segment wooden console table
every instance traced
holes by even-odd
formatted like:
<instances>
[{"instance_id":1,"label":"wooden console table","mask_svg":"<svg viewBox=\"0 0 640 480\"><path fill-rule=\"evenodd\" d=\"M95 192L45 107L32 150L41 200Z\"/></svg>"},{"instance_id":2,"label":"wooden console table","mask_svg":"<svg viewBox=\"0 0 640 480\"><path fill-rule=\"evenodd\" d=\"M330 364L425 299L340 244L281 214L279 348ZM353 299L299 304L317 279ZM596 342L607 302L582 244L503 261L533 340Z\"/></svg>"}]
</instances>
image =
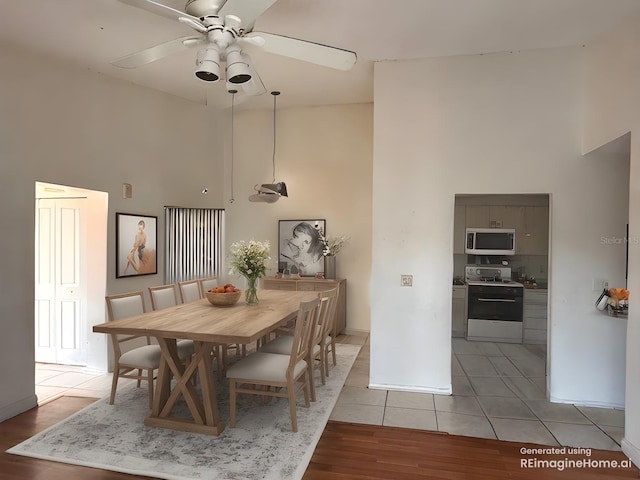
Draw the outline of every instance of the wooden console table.
<instances>
[{"instance_id":1,"label":"wooden console table","mask_svg":"<svg viewBox=\"0 0 640 480\"><path fill-rule=\"evenodd\" d=\"M347 286L346 279L318 279L310 277L285 278L265 277L260 278L260 285L262 289L276 290L299 291L323 291L335 288L339 285L340 286L338 303L337 307L336 330L338 334L343 333L346 327L346 314Z\"/></svg>"}]
</instances>

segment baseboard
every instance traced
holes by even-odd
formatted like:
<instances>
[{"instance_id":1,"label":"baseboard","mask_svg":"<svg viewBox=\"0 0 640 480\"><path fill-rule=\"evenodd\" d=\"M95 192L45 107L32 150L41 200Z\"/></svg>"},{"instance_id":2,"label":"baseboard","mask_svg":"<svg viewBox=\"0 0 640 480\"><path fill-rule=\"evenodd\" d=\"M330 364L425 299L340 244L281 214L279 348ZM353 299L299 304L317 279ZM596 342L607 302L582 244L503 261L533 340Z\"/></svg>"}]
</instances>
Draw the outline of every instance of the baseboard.
<instances>
[{"instance_id":1,"label":"baseboard","mask_svg":"<svg viewBox=\"0 0 640 480\"><path fill-rule=\"evenodd\" d=\"M4 421L17 415L33 408L37 406L37 397L34 392L34 394L5 406L0 409L0 422Z\"/></svg>"},{"instance_id":2,"label":"baseboard","mask_svg":"<svg viewBox=\"0 0 640 480\"><path fill-rule=\"evenodd\" d=\"M635 466L640 466L640 448L639 448L632 444L624 437L621 442L621 448L623 453L632 461Z\"/></svg>"},{"instance_id":3,"label":"baseboard","mask_svg":"<svg viewBox=\"0 0 640 480\"><path fill-rule=\"evenodd\" d=\"M427 387L411 385L398 385L382 384L370 383L367 388L374 389L385 390L400 391L422 393L429 393L441 395L452 395L452 386L450 385L444 388L431 387Z\"/></svg>"},{"instance_id":4,"label":"baseboard","mask_svg":"<svg viewBox=\"0 0 640 480\"><path fill-rule=\"evenodd\" d=\"M563 399L555 397L551 395L549 400L554 403L570 404L572 405L603 408L618 409L624 409L626 405L617 403L603 402L592 402L579 400Z\"/></svg>"},{"instance_id":5,"label":"baseboard","mask_svg":"<svg viewBox=\"0 0 640 480\"><path fill-rule=\"evenodd\" d=\"M367 337L370 333L369 331L365 330L352 329L346 328L347 329L343 330L342 334L346 335L363 337Z\"/></svg>"}]
</instances>

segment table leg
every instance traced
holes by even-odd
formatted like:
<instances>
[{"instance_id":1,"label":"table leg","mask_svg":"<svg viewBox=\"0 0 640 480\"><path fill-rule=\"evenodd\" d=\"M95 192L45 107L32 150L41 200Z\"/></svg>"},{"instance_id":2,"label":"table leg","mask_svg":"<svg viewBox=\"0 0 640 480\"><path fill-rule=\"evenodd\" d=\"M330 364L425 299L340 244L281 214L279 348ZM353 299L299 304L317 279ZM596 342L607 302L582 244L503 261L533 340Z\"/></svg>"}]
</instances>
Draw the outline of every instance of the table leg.
<instances>
[{"instance_id":1,"label":"table leg","mask_svg":"<svg viewBox=\"0 0 640 480\"><path fill-rule=\"evenodd\" d=\"M223 431L224 425L220 420L218 409L211 359L211 353L215 344L203 342L194 342L195 350L194 358L186 368L179 359L175 339L157 338L162 351L162 358L158 374L157 387L151 415L145 419L145 424L165 428L209 434L218 435ZM181 397L185 399L192 417L189 419L172 417L170 412ZM197 373L199 374L202 394L202 400L198 394L195 387L190 380ZM171 376L175 377L176 385L171 389Z\"/></svg>"}]
</instances>

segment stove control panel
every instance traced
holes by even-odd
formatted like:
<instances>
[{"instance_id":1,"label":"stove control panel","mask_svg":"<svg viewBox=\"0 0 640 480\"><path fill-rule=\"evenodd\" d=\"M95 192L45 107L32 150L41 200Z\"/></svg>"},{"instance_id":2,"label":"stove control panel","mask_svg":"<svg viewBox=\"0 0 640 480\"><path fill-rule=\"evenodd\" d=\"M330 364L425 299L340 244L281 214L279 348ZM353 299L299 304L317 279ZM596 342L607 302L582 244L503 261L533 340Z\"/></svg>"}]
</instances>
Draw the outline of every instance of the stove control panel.
<instances>
[{"instance_id":1,"label":"stove control panel","mask_svg":"<svg viewBox=\"0 0 640 480\"><path fill-rule=\"evenodd\" d=\"M472 281L479 282L495 282L499 283L511 281L511 267L507 267L500 265L467 265L465 268L465 280L468 282Z\"/></svg>"}]
</instances>

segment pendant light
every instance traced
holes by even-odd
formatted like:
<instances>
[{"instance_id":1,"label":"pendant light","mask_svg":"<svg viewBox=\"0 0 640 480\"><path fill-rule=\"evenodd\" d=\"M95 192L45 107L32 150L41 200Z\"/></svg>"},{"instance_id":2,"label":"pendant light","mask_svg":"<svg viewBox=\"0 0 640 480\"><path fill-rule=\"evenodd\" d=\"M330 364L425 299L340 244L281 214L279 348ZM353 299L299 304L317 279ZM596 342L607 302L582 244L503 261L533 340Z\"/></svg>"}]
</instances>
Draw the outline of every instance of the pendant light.
<instances>
[{"instance_id":1,"label":"pendant light","mask_svg":"<svg viewBox=\"0 0 640 480\"><path fill-rule=\"evenodd\" d=\"M286 185L284 182L280 182L276 183L276 165L275 161L276 151L276 101L277 97L281 93L278 91L272 91L271 93L273 97L273 141L272 164L273 175L272 184L268 184L256 185L254 188L257 193L250 196L249 201L253 202L274 203L282 196L288 197Z\"/></svg>"},{"instance_id":2,"label":"pendant light","mask_svg":"<svg viewBox=\"0 0 640 480\"><path fill-rule=\"evenodd\" d=\"M230 197L229 202L233 204L234 200L234 115L235 99L235 95L238 91L234 89L228 91L232 95L231 110L231 144L230 148L231 158L230 181Z\"/></svg>"}]
</instances>

